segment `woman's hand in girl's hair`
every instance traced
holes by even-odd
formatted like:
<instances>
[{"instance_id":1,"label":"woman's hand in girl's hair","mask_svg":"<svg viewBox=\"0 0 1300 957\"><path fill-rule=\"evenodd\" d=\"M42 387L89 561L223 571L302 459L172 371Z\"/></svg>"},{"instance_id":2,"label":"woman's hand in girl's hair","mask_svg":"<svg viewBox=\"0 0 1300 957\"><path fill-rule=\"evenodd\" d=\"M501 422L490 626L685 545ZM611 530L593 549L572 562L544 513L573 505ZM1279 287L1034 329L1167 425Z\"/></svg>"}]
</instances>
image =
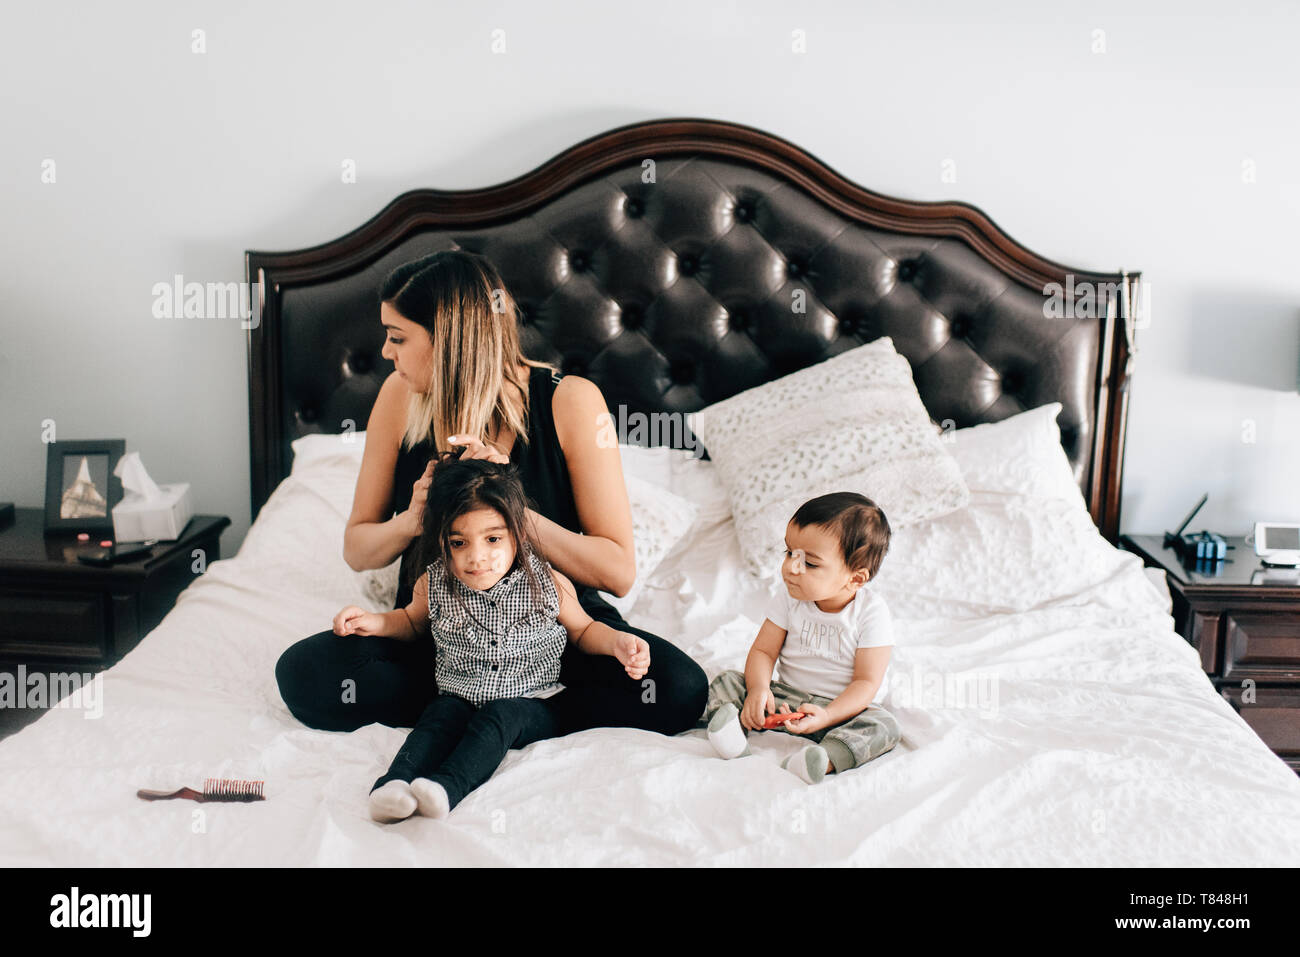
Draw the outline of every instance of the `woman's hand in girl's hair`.
<instances>
[{"instance_id":1,"label":"woman's hand in girl's hair","mask_svg":"<svg viewBox=\"0 0 1300 957\"><path fill-rule=\"evenodd\" d=\"M436 461L430 460L420 478L413 484L411 497L407 512L413 525L413 533L418 536L423 528L423 515L428 497L428 490L432 480L432 476Z\"/></svg>"},{"instance_id":2,"label":"woman's hand in girl's hair","mask_svg":"<svg viewBox=\"0 0 1300 957\"><path fill-rule=\"evenodd\" d=\"M333 619L333 630L336 635L343 636L368 636L378 634L383 625L382 615L368 612L356 606L348 606L341 610Z\"/></svg>"},{"instance_id":3,"label":"woman's hand in girl's hair","mask_svg":"<svg viewBox=\"0 0 1300 957\"><path fill-rule=\"evenodd\" d=\"M650 663L649 644L643 639L630 633L620 632L614 646L614 655L624 667L630 678L635 679L641 679L647 673Z\"/></svg>"},{"instance_id":4,"label":"woman's hand in girl's hair","mask_svg":"<svg viewBox=\"0 0 1300 957\"><path fill-rule=\"evenodd\" d=\"M448 444L454 446L465 446L459 457L461 460L482 458L501 464L508 464L510 460L499 448L493 445L486 445L480 440L472 436L454 435L448 437Z\"/></svg>"}]
</instances>

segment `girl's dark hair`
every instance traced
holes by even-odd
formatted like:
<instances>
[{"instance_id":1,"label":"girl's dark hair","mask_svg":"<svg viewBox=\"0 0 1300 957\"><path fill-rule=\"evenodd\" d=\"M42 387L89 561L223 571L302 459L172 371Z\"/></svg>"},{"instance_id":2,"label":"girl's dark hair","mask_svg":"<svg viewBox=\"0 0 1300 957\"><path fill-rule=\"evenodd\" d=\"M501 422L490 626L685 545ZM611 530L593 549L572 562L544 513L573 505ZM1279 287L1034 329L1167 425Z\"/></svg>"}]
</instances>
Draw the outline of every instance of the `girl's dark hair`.
<instances>
[{"instance_id":1,"label":"girl's dark hair","mask_svg":"<svg viewBox=\"0 0 1300 957\"><path fill-rule=\"evenodd\" d=\"M820 496L804 503L795 513L791 521L800 528L812 525L826 528L838 537L845 566L851 571L866 569L873 581L889 547L891 530L883 510L867 497L855 492L836 492Z\"/></svg>"},{"instance_id":2,"label":"girl's dark hair","mask_svg":"<svg viewBox=\"0 0 1300 957\"><path fill-rule=\"evenodd\" d=\"M498 463L483 459L460 460L458 451L440 453L433 471L423 518L423 527L417 554L419 559L412 569L412 577L417 577L434 561L442 559L445 585L468 613L460 592L456 589L450 543L452 526L461 515L480 508L491 508L501 515L516 547L515 561L510 570L523 567L535 604L542 604L544 592L541 582L528 558L529 553L541 553L525 518L529 503L518 475L518 467L511 463Z\"/></svg>"}]
</instances>

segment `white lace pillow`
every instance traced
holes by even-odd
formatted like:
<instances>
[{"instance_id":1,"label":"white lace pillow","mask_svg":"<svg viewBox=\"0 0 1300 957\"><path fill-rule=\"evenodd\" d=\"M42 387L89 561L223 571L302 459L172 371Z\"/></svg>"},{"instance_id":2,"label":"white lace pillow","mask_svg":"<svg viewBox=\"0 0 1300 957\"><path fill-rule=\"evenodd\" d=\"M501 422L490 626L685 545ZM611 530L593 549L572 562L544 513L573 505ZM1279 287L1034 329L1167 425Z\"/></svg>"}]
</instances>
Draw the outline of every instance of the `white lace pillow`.
<instances>
[{"instance_id":1,"label":"white lace pillow","mask_svg":"<svg viewBox=\"0 0 1300 957\"><path fill-rule=\"evenodd\" d=\"M882 508L894 528L943 515L966 505L970 496L959 467L942 445L915 387L908 361L896 352L891 339L884 337L710 406L690 416L692 430L705 445L728 491L747 572L765 578L777 574L785 526L798 507L809 499L832 491L853 490L868 496Z\"/></svg>"},{"instance_id":2,"label":"white lace pillow","mask_svg":"<svg viewBox=\"0 0 1300 957\"><path fill-rule=\"evenodd\" d=\"M604 591L600 594L626 618L646 583L666 556L690 531L695 521L698 511L695 505L683 498L625 471L624 477L628 492L633 525L634 547L637 570L635 582L627 594L619 598Z\"/></svg>"}]
</instances>

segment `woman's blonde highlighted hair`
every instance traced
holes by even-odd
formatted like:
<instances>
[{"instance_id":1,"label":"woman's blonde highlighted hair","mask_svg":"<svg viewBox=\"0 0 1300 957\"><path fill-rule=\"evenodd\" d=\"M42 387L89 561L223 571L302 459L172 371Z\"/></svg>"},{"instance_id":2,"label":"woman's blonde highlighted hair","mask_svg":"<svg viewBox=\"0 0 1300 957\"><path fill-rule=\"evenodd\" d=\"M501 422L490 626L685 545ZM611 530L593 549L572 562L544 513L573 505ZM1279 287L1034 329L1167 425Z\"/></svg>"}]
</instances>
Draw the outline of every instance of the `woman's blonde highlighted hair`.
<instances>
[{"instance_id":1,"label":"woman's blonde highlighted hair","mask_svg":"<svg viewBox=\"0 0 1300 957\"><path fill-rule=\"evenodd\" d=\"M435 453L447 451L446 438L452 435L473 436L486 443L489 435L508 427L525 445L528 441L528 381L519 377L518 365L554 369L552 365L524 358L519 345L517 306L494 266L483 256L459 250L442 251L396 268L387 276L380 290L380 302L390 304L402 317L427 329L432 346L430 386L425 393L412 393L402 445L408 450L431 437ZM520 410L506 402L505 382L516 385L524 399Z\"/></svg>"}]
</instances>

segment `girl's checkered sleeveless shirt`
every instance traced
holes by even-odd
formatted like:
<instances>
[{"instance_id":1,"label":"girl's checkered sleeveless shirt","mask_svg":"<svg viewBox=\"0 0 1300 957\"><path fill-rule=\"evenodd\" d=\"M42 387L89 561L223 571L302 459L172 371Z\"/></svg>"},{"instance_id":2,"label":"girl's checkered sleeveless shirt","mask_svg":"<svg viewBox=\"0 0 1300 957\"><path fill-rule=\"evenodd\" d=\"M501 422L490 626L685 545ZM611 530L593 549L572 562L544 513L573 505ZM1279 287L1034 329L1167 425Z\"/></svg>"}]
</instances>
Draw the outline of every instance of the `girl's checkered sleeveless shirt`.
<instances>
[{"instance_id":1,"label":"girl's checkered sleeveless shirt","mask_svg":"<svg viewBox=\"0 0 1300 957\"><path fill-rule=\"evenodd\" d=\"M568 632L558 620L559 598L548 563L530 550L528 559L541 582L542 604L536 605L523 566L516 566L491 588L481 591L469 587L453 577L452 589L445 584L442 558L428 566L430 628L436 644L436 679L439 692L455 694L478 706L495 699L514 697L546 697L564 688L558 681L561 656L568 642Z\"/></svg>"}]
</instances>

